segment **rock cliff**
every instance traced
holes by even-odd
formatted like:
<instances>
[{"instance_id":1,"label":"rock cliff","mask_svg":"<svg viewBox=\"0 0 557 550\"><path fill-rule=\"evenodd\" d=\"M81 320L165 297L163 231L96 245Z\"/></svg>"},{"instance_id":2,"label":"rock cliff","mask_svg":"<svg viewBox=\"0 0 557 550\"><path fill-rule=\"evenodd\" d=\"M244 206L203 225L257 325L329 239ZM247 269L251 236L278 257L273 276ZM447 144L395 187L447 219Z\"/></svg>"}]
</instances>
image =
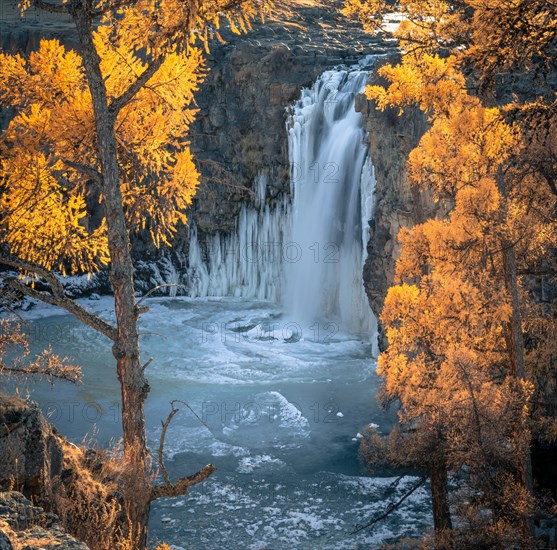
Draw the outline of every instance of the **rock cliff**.
<instances>
[{"instance_id":1,"label":"rock cliff","mask_svg":"<svg viewBox=\"0 0 557 550\"><path fill-rule=\"evenodd\" d=\"M67 467L65 460L65 448L69 445L44 418L39 408L36 404L0 394L0 490L8 490L0 493L0 550L11 550L24 548L30 550L50 550L55 548L61 550L87 550L87 546L68 535L61 525L57 516L34 505L25 497L31 498L36 502L47 504L52 508L48 493L52 480L60 478ZM23 493L11 491L12 487Z\"/></svg>"},{"instance_id":2,"label":"rock cliff","mask_svg":"<svg viewBox=\"0 0 557 550\"><path fill-rule=\"evenodd\" d=\"M49 549L87 550L87 545L79 542L66 533L64 529L94 547L98 547L100 536L122 534L126 519L119 481L122 477L121 463L111 457L107 451L80 447L70 443L57 432L56 428L47 422L37 404L5 395L0 392L0 492L0 511L0 550L28 550ZM101 523L103 531L91 527Z\"/></svg>"},{"instance_id":3,"label":"rock cliff","mask_svg":"<svg viewBox=\"0 0 557 550\"><path fill-rule=\"evenodd\" d=\"M51 425L46 422L39 407L16 398L11 398L0 394L0 490L15 486L29 497L41 499L45 484L52 478L61 474L63 466L63 460L62 439Z\"/></svg>"},{"instance_id":4,"label":"rock cliff","mask_svg":"<svg viewBox=\"0 0 557 550\"><path fill-rule=\"evenodd\" d=\"M234 231L237 216L243 204L253 200L255 180L260 173L268 176L267 201L271 203L288 190L289 165L285 124L288 106L300 95L301 88L311 86L322 72L340 64L352 65L368 54L382 55L393 51L392 43L383 43L362 32L358 24L347 21L338 11L341 1L319 2L307 0L283 0L274 19L263 24L257 22L249 35L237 36L225 31L226 44L214 43L207 63L211 70L197 98L200 112L191 132L192 148L202 175L202 184L188 216L198 226L201 242L208 233ZM417 141L425 125L419 113L410 113L401 118L390 112L376 113L364 99L357 106L365 115L377 180L376 216L372 224L372 236L368 247L369 256L364 273L364 281L373 309L379 311L387 288L392 278L398 227L414 224L421 216L422 202L408 186L404 173L405 156ZM183 281L186 269L189 237L188 227L182 227L171 250L156 251L141 235L134 242L139 291L144 292L158 283ZM37 47L41 36L56 37L72 47L76 42L69 21L59 16L31 13L22 21L11 13L4 13L0 25L0 42L5 50L28 52ZM83 286L79 283L69 289L75 294L108 291L106 276L100 275Z\"/></svg>"}]
</instances>

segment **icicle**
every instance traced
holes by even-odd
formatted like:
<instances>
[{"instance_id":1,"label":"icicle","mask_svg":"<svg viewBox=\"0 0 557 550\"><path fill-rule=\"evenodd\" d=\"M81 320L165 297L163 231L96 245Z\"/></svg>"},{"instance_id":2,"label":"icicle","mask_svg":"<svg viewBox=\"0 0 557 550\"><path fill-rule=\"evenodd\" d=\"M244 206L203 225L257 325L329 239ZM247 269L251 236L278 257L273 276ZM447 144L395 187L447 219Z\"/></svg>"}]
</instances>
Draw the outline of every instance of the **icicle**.
<instances>
[{"instance_id":1,"label":"icicle","mask_svg":"<svg viewBox=\"0 0 557 550\"><path fill-rule=\"evenodd\" d=\"M290 197L285 197L272 207L266 203L268 179L263 173L254 181L254 205L242 207L235 232L228 235L213 234L200 244L196 228L192 226L189 257L189 296L230 296L282 302L292 317L300 323L337 319L344 328L372 334L376 324L363 288L362 275L369 235L369 223L373 209L374 173L365 142L362 116L355 111L355 95L363 91L368 74L359 68L355 70L335 70L324 73L312 88L303 90L301 99L291 107L288 122L289 157L291 168Z\"/></svg>"}]
</instances>

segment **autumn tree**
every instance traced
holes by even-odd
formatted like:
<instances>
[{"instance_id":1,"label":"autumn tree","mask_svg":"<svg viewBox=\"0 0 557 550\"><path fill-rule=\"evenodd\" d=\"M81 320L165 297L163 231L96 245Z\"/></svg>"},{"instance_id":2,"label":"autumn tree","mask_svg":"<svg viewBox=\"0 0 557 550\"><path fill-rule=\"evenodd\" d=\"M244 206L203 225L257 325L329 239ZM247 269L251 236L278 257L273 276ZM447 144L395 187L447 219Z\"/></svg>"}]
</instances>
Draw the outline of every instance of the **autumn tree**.
<instances>
[{"instance_id":1,"label":"autumn tree","mask_svg":"<svg viewBox=\"0 0 557 550\"><path fill-rule=\"evenodd\" d=\"M409 177L414 184L434 194L440 217L401 233L402 251L397 264L398 285L389 290L381 318L386 327L389 347L379 361L379 370L385 380L384 397L399 401L401 428L391 436L400 442L400 430L414 441L414 459L430 470L437 542L442 546L443 532L451 528L446 485L446 470L470 467L493 514L490 530L510 531L518 523L523 547L531 545L532 478L530 456L532 395L535 390L525 357L524 318L527 303L532 303L521 275L550 256L555 248L555 100L550 83L555 66L556 12L548 2L466 1L460 2L420 2L409 0L397 4L403 19L394 36L399 39L403 58L399 65L386 64L378 70L388 83L386 87L369 86L366 94L381 110L391 106L401 110L416 103L428 115L432 126L409 157ZM370 30L382 32L382 18L388 7L382 1L348 0L344 13L359 17ZM508 104L495 101L508 84L510 72L517 69L537 79L538 97L512 97ZM547 345L551 338L536 345L547 350L544 361L555 362ZM534 146L551 162L535 163ZM497 479L506 479L506 484L499 487Z\"/></svg>"},{"instance_id":2,"label":"autumn tree","mask_svg":"<svg viewBox=\"0 0 557 550\"><path fill-rule=\"evenodd\" d=\"M532 503L529 460L530 425L528 413L533 389L525 374L525 367L517 365L512 316L514 309L506 256L508 243L521 241L520 258L543 253L550 240L554 225L547 216L554 205L548 203L537 178L522 181L511 189L512 169L506 171L509 195L503 195L498 184L500 172L518 141L510 126L500 121L497 109L485 109L473 98L464 95L465 106L452 102L449 116L437 118L417 149L410 155L409 172L415 182L434 191L439 201L442 196L448 213L442 219L432 220L401 233L402 248L396 275L400 284L389 289L381 317L390 346L379 359L379 371L385 381L384 398L400 401L399 418L406 434L407 445L395 445L405 459L427 467L431 479L435 526L440 541L451 527L447 483L447 470L458 471L466 466L481 483L477 488L483 492L483 504L497 511L491 528L509 532L522 521L525 532ZM504 492L499 485L502 470L516 472L519 483L513 483L514 490L521 495L503 515L499 498ZM544 212L528 212L529 202L541 203Z\"/></svg>"},{"instance_id":3,"label":"autumn tree","mask_svg":"<svg viewBox=\"0 0 557 550\"><path fill-rule=\"evenodd\" d=\"M111 340L122 392L122 412L124 447L129 475L125 497L130 526L128 537L133 548L146 548L149 505L152 499L186 492L189 486L203 480L215 469L211 465L176 483L150 487L144 420L144 402L149 391L139 347L138 318L147 309L138 305L134 291L130 234L148 229L156 245L169 244L179 224L186 221L184 210L189 205L200 180L188 146L187 130L196 113L193 95L206 74L201 48L214 36L218 37L220 21L224 16L233 33L248 29L251 18L268 13L272 2L249 0L65 0L61 2L42 0L25 0L21 5L69 15L75 26L80 45L76 51L68 50L56 40L42 40L39 49L28 56L0 54L0 103L15 113L0 142L2 183L0 200L1 230L5 246L1 262L32 279L11 279L9 287L33 298L59 306ZM66 296L57 273L92 272L108 264L117 324L107 323ZM88 216L91 203L99 203L103 216L99 222ZM48 290L37 290L32 281L38 279Z\"/></svg>"}]
</instances>

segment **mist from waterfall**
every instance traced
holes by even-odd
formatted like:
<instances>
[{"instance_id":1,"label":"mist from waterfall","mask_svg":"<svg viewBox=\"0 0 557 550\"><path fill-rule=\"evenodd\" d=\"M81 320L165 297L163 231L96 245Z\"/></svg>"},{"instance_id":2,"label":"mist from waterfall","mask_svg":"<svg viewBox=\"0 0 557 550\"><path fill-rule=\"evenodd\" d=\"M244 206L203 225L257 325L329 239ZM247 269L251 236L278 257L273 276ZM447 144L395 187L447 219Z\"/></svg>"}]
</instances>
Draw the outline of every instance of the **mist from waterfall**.
<instances>
[{"instance_id":1,"label":"mist from waterfall","mask_svg":"<svg viewBox=\"0 0 557 550\"><path fill-rule=\"evenodd\" d=\"M369 235L368 222L372 216L375 181L372 165L367 153L362 114L355 112L355 96L365 88L368 73L360 69L339 69L325 72L311 89L304 89L300 100L290 107L287 123L291 172L290 197L284 197L271 207L266 201L267 178L262 174L254 183L255 204L242 207L238 220L236 232L228 235L214 234L200 244L196 226L192 226L190 242L188 281L189 295L193 297L228 296L265 300L282 303L289 317L300 323L310 324L334 320L343 328L370 335L375 332L375 320L364 291L362 275Z\"/></svg>"}]
</instances>

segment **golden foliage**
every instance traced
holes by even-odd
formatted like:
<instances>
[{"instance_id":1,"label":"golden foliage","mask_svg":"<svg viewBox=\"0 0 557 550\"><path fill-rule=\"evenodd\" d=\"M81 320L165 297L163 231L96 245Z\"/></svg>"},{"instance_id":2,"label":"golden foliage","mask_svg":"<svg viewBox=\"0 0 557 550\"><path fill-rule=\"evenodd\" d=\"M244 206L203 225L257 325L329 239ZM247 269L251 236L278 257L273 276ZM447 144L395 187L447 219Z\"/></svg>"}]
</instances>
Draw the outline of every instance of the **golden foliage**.
<instances>
[{"instance_id":1,"label":"golden foliage","mask_svg":"<svg viewBox=\"0 0 557 550\"><path fill-rule=\"evenodd\" d=\"M385 0L346 0L342 12L346 17L359 19L365 29L371 32L378 30L381 28L383 13L386 11L387 5Z\"/></svg>"},{"instance_id":2,"label":"golden foliage","mask_svg":"<svg viewBox=\"0 0 557 550\"><path fill-rule=\"evenodd\" d=\"M442 112L457 99L465 93L465 78L458 70L457 57L442 58L438 55L425 53L417 58L405 57L400 65L393 66L389 64L383 65L379 70L379 74L391 83L387 90L380 86L369 86L366 91L368 99L377 101L378 107L384 109L389 106L397 106L401 109L406 106L418 104L423 111L436 114Z\"/></svg>"},{"instance_id":3,"label":"golden foliage","mask_svg":"<svg viewBox=\"0 0 557 550\"><path fill-rule=\"evenodd\" d=\"M156 246L168 245L178 226L187 221L185 211L190 205L199 183L199 175L189 148L188 131L197 111L194 97L207 72L202 51L194 45L200 42L207 50L209 38L218 33L219 21L224 16L234 33L247 30L253 17L269 14L273 2L214 0L210 1L142 0L129 4L106 0L96 3L101 22L94 34L94 42L106 88L107 101L118 112L114 124L118 148L121 186L129 231L148 230ZM63 273L92 272L109 262L105 222L91 226L88 215L96 203L103 202L102 168L97 150L97 131L89 84L79 54L64 47L56 40L42 40L39 49L27 57L0 53L0 106L14 108L15 115L0 140L0 229L13 254ZM126 98L127 93L147 74L146 82Z\"/></svg>"},{"instance_id":4,"label":"golden foliage","mask_svg":"<svg viewBox=\"0 0 557 550\"><path fill-rule=\"evenodd\" d=\"M513 68L536 75L541 83L554 60L557 38L557 14L545 2L465 0L461 2L403 0L394 8L377 1L347 0L345 14L358 17L375 32L383 32L382 17L389 9L396 9L403 20L393 36L399 40L403 60L397 65L384 64L377 73L388 82L386 86L367 86L366 95L381 109L417 106L429 117L430 127L408 158L408 175L413 185L432 194L437 206L437 218L400 231L401 253L396 265L396 285L389 289L381 316L389 346L379 358L378 371L384 380L383 399L398 402L400 425L382 442L376 433L368 437L363 453L377 462L386 457L398 465L430 464L435 455L453 471L466 466L482 495L484 507L505 510L505 521L492 523L486 530L501 541L502 529L524 521L533 511L525 466L532 430L555 434L554 404L544 387L556 388L555 311L534 302L528 294L528 279L519 276L538 269L548 272L549 259L557 246L555 132L557 126L554 89L497 107L469 89L470 83L491 84L495 76ZM516 366L523 347L511 334L512 326L530 330L526 356L527 377Z\"/></svg>"},{"instance_id":5,"label":"golden foliage","mask_svg":"<svg viewBox=\"0 0 557 550\"><path fill-rule=\"evenodd\" d=\"M20 109L2 139L2 174L5 191L0 198L0 209L3 219L2 226L13 253L26 260L33 260L50 269L91 272L108 261L105 223L96 228L87 228L86 199L93 185L89 173L101 172L95 148L96 133L92 105L79 58L74 52L67 52L56 40L42 40L38 52L31 54L27 64L19 57L0 54L2 100L4 104ZM137 231L148 226L156 244L167 242L179 223L185 221L184 209L190 204L199 180L187 143L186 135L196 110L183 108L193 102L194 93L203 77L203 61L199 50L192 49L187 53L168 55L162 66L146 87L119 114L116 123L123 188L130 230ZM101 27L96 37L108 91L114 97L120 95L144 68L135 55L124 58L125 45L108 45L107 29ZM10 86L12 79L19 81L19 86Z\"/></svg>"},{"instance_id":6,"label":"golden foliage","mask_svg":"<svg viewBox=\"0 0 557 550\"><path fill-rule=\"evenodd\" d=\"M401 19L401 24L393 33L394 38L398 39L403 52L419 57L441 49L458 57L461 63L468 65L471 61L481 72L481 78L491 80L503 71L517 69L543 74L547 72L554 58L557 39L557 13L551 3L544 0L465 0L458 2L449 2L445 0L402 0L391 6L382 0L345 0L344 14L351 17L357 17L368 30L375 32L384 32L382 21L384 15L390 11L396 11Z\"/></svg>"}]
</instances>

